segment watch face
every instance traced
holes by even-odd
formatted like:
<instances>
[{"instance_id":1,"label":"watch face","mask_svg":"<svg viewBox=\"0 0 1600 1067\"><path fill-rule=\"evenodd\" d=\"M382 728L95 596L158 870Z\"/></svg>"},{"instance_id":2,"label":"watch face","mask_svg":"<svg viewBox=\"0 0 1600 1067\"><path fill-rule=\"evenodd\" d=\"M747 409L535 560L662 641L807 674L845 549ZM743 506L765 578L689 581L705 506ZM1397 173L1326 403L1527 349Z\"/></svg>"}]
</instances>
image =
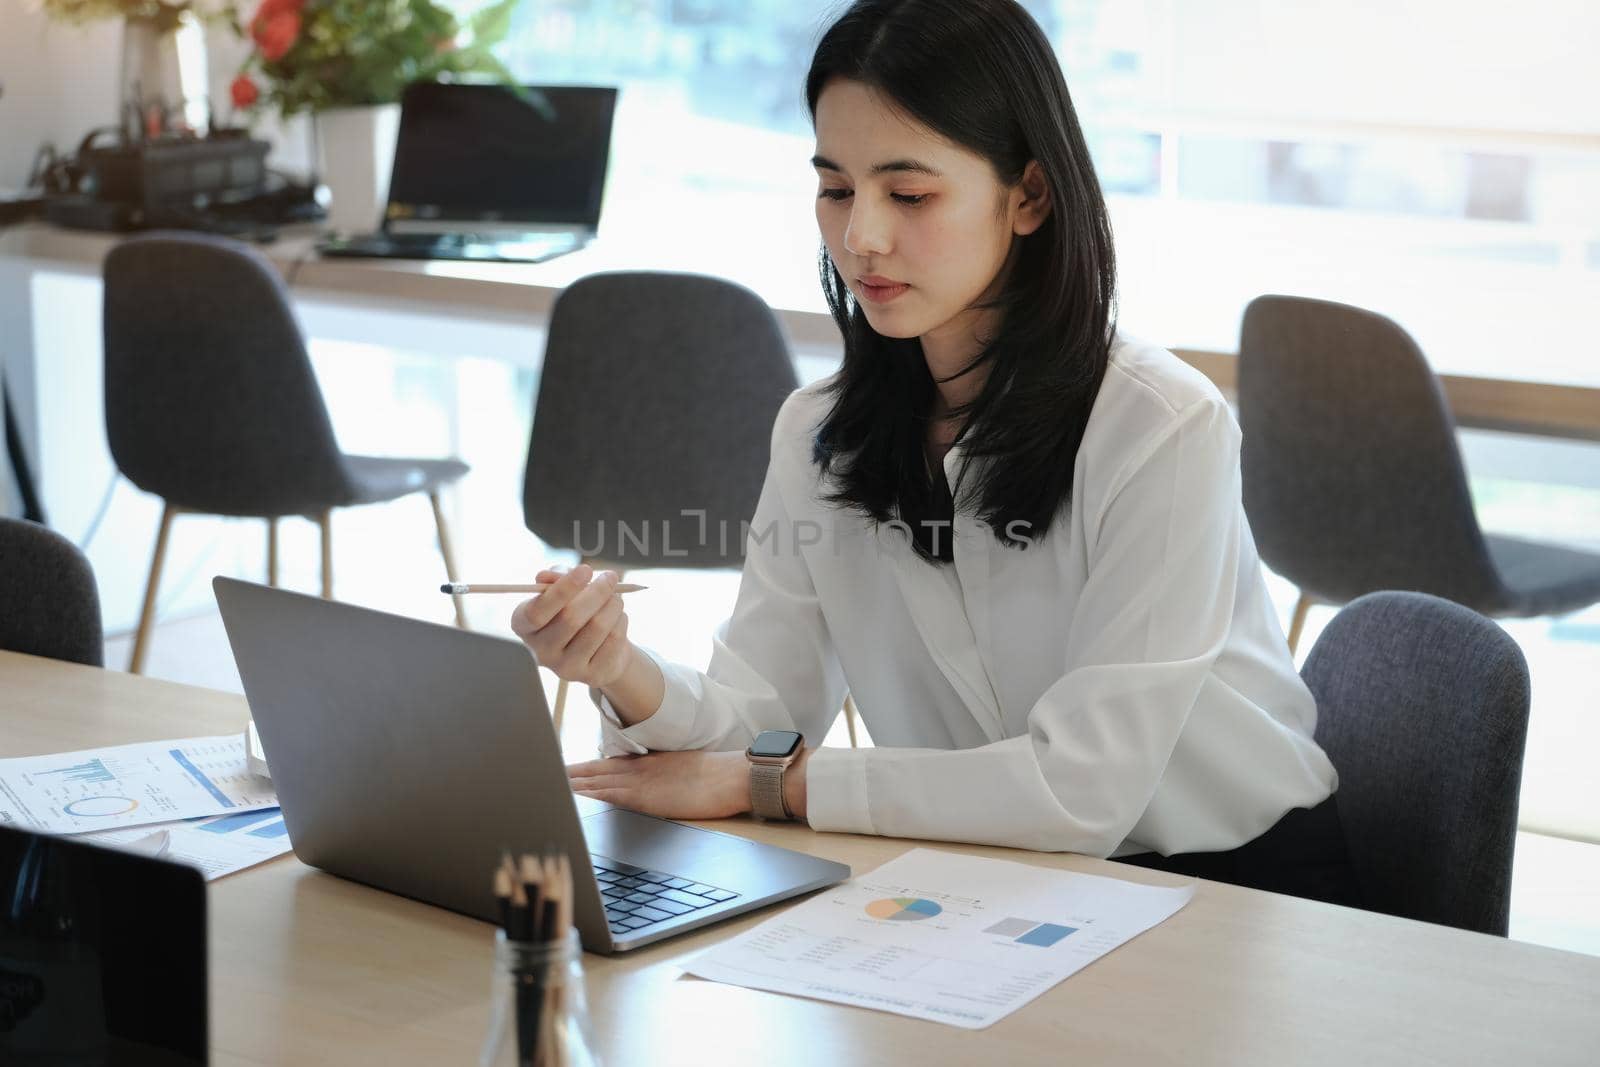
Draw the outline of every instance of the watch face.
<instances>
[{"instance_id":1,"label":"watch face","mask_svg":"<svg viewBox=\"0 0 1600 1067\"><path fill-rule=\"evenodd\" d=\"M760 733L749 748L750 755L762 757L784 757L793 753L803 741L802 736L799 732L770 730Z\"/></svg>"}]
</instances>

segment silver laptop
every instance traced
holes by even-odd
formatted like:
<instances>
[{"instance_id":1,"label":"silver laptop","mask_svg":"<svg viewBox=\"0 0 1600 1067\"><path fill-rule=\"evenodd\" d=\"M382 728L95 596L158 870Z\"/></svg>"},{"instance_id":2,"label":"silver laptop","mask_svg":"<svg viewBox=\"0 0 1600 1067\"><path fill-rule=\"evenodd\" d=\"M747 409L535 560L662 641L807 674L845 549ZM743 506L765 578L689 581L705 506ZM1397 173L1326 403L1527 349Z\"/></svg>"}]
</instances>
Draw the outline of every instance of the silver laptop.
<instances>
[{"instance_id":1,"label":"silver laptop","mask_svg":"<svg viewBox=\"0 0 1600 1067\"><path fill-rule=\"evenodd\" d=\"M489 921L498 917L490 881L502 852L561 850L573 860L577 925L585 948L602 954L631 949L847 879L849 867L804 854L640 814L572 794L533 656L518 642L220 577L212 582L296 855L304 862L339 876Z\"/></svg>"}]
</instances>

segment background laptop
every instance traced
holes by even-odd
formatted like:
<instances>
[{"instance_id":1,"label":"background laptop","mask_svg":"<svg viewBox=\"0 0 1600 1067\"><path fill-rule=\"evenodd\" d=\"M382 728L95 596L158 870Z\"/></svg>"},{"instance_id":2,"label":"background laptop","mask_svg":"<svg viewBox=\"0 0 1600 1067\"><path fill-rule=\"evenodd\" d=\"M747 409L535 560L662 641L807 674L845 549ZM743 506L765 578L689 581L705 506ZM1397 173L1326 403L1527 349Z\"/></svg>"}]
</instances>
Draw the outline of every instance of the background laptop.
<instances>
[{"instance_id":1,"label":"background laptop","mask_svg":"<svg viewBox=\"0 0 1600 1067\"><path fill-rule=\"evenodd\" d=\"M0 1064L84 1064L149 1067L208 1063L207 916L203 877L191 866L0 825Z\"/></svg>"},{"instance_id":2,"label":"background laptop","mask_svg":"<svg viewBox=\"0 0 1600 1067\"><path fill-rule=\"evenodd\" d=\"M584 247L598 229L617 93L615 87L527 86L521 92L502 86L418 82L406 88L386 211L379 233L329 238L318 247L324 255L537 262Z\"/></svg>"},{"instance_id":3,"label":"background laptop","mask_svg":"<svg viewBox=\"0 0 1600 1067\"><path fill-rule=\"evenodd\" d=\"M585 948L599 953L626 950L849 878L849 867L803 854L635 813L572 794L533 656L518 642L220 577L212 582L295 852L302 861L327 872L490 921L498 920L490 879L504 849L517 853L559 848L573 860L576 920Z\"/></svg>"}]
</instances>

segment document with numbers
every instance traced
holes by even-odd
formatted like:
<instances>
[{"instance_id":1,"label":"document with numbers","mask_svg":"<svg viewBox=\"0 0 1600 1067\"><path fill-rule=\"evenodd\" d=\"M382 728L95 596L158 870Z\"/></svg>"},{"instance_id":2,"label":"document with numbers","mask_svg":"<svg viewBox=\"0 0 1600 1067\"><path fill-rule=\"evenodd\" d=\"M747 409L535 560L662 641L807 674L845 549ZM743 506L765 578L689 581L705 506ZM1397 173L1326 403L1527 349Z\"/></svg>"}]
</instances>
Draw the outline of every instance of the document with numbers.
<instances>
[{"instance_id":1,"label":"document with numbers","mask_svg":"<svg viewBox=\"0 0 1600 1067\"><path fill-rule=\"evenodd\" d=\"M206 881L210 881L283 855L292 848L280 810L276 807L153 825L145 825L76 835L80 840L123 848L190 864L200 869Z\"/></svg>"},{"instance_id":2,"label":"document with numbers","mask_svg":"<svg viewBox=\"0 0 1600 1067\"><path fill-rule=\"evenodd\" d=\"M985 1028L1042 994L1057 983L1176 913L1191 899L1195 887L1157 888L1114 879L916 848L893 861L799 905L691 960L685 970L706 979L885 1011L975 1029Z\"/></svg>"},{"instance_id":3,"label":"document with numbers","mask_svg":"<svg viewBox=\"0 0 1600 1067\"><path fill-rule=\"evenodd\" d=\"M201 816L251 811L278 805L271 781L250 771L242 734L135 744L43 756L0 759L0 823L56 833L72 834L167 822Z\"/></svg>"}]
</instances>

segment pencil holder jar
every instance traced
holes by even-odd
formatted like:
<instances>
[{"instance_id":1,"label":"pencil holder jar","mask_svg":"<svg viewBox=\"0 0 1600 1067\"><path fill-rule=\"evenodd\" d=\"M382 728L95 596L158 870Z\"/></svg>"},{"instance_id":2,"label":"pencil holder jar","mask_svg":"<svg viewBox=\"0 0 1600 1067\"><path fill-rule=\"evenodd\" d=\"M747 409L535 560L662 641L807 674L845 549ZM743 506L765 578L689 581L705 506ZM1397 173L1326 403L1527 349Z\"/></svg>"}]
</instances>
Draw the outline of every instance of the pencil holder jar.
<instances>
[{"instance_id":1,"label":"pencil holder jar","mask_svg":"<svg viewBox=\"0 0 1600 1067\"><path fill-rule=\"evenodd\" d=\"M479 1067L589 1067L600 1063L594 1052L586 1001L581 942L577 930L570 927L565 938L546 942L525 942L508 939L503 929L497 932L489 1028L478 1058Z\"/></svg>"}]
</instances>

